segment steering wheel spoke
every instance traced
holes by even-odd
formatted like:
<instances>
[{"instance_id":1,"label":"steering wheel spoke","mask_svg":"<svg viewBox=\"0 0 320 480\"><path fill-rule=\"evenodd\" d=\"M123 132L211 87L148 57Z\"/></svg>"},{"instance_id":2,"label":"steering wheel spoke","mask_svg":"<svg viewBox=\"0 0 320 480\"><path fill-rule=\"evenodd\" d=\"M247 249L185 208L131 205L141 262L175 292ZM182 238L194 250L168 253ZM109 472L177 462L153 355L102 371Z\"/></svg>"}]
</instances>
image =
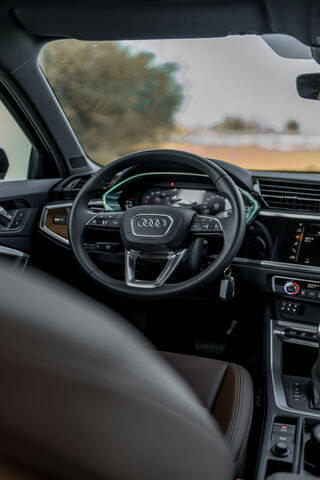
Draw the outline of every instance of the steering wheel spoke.
<instances>
[{"instance_id":1,"label":"steering wheel spoke","mask_svg":"<svg viewBox=\"0 0 320 480\"><path fill-rule=\"evenodd\" d=\"M125 281L128 286L142 288L153 288L161 286L169 279L176 269L187 252L187 249L183 249L175 252L158 253L144 252L140 252L133 250L125 250ZM148 262L155 262L164 261L165 264L161 272L155 280L141 280L136 278L136 274L137 262L139 259Z\"/></svg>"}]
</instances>

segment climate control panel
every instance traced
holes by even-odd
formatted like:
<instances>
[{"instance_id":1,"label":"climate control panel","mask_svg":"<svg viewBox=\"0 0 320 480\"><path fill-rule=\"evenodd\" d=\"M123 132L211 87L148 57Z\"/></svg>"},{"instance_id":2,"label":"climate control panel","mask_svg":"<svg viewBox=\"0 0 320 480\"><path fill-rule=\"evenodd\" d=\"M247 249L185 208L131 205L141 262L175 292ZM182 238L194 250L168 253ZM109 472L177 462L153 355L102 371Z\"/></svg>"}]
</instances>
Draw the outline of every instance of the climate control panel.
<instances>
[{"instance_id":1,"label":"climate control panel","mask_svg":"<svg viewBox=\"0 0 320 480\"><path fill-rule=\"evenodd\" d=\"M311 301L320 302L320 282L304 279L298 279L279 276L273 276L272 279L272 288L273 292L284 296L302 300L306 300Z\"/></svg>"}]
</instances>

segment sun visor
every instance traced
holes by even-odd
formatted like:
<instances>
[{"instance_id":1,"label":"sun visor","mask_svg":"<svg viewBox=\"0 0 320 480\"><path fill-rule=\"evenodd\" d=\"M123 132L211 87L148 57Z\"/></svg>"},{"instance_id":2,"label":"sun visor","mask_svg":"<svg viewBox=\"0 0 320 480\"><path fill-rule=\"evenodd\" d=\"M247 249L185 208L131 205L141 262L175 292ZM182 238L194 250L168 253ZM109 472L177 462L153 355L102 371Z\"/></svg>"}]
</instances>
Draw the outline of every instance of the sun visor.
<instances>
[{"instance_id":1,"label":"sun visor","mask_svg":"<svg viewBox=\"0 0 320 480\"><path fill-rule=\"evenodd\" d=\"M267 29L259 3L251 1L241 2L235 0L222 2L214 1L178 1L167 0L159 1L139 1L117 0L119 1L75 2L59 2L31 4L15 8L13 13L23 27L35 35L42 37L64 38L68 37L91 40L142 39L200 37L217 37L239 32L258 33L266 33Z\"/></svg>"}]
</instances>

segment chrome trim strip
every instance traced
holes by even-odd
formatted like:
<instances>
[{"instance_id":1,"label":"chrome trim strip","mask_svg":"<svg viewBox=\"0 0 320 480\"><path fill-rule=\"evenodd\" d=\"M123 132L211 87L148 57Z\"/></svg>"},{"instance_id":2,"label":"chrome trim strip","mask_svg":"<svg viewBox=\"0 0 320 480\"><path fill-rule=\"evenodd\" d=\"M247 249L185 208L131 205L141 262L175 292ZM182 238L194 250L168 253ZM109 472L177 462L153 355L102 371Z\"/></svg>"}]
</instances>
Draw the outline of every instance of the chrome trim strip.
<instances>
[{"instance_id":1,"label":"chrome trim strip","mask_svg":"<svg viewBox=\"0 0 320 480\"><path fill-rule=\"evenodd\" d=\"M284 342L296 344L313 347L314 348L318 348L318 340L302 340L304 339L285 337L285 330L289 328L289 329L293 329L298 331L310 333L317 333L317 328L310 325L303 325L292 322L278 321L278 328L275 328L274 331L275 334L279 335ZM280 328L283 327L283 329Z\"/></svg>"},{"instance_id":2,"label":"chrome trim strip","mask_svg":"<svg viewBox=\"0 0 320 480\"><path fill-rule=\"evenodd\" d=\"M64 238L48 229L46 226L46 222L48 211L57 208L68 208L72 207L73 203L71 202L67 202L69 203L62 203L52 204L44 206L42 212L39 224L39 229L56 240L66 245L70 245L70 244L69 240Z\"/></svg>"},{"instance_id":3,"label":"chrome trim strip","mask_svg":"<svg viewBox=\"0 0 320 480\"><path fill-rule=\"evenodd\" d=\"M173 273L184 256L188 249L184 249L176 252L160 253L143 253L133 250L125 250L125 281L127 286L138 288L154 288L159 287L165 283ZM145 259L160 259L167 260L163 269L159 275L154 281L140 280L136 279L136 263L138 258Z\"/></svg>"},{"instance_id":4,"label":"chrome trim strip","mask_svg":"<svg viewBox=\"0 0 320 480\"><path fill-rule=\"evenodd\" d=\"M299 264L292 264L283 262L279 262L266 260L258 260L236 257L235 256L232 263L239 264L243 263L249 265L261 267L270 267L270 268L274 267L288 270L292 270L296 272L304 272L307 274L320 274L320 267L303 265Z\"/></svg>"},{"instance_id":5,"label":"chrome trim strip","mask_svg":"<svg viewBox=\"0 0 320 480\"><path fill-rule=\"evenodd\" d=\"M267 216L271 217L288 218L302 219L315 220L319 220L320 222L320 215L314 214L306 214L300 213L302 214L288 212L276 211L262 210L259 212L259 216Z\"/></svg>"},{"instance_id":6,"label":"chrome trim strip","mask_svg":"<svg viewBox=\"0 0 320 480\"><path fill-rule=\"evenodd\" d=\"M0 254L15 258L20 263L14 266L18 269L18 270L22 272L25 268L27 265L29 261L29 255L19 250L18 250L8 247L0 245Z\"/></svg>"},{"instance_id":7,"label":"chrome trim strip","mask_svg":"<svg viewBox=\"0 0 320 480\"><path fill-rule=\"evenodd\" d=\"M11 256L19 258L23 258L24 257L28 255L19 250L14 249L0 245L0 254Z\"/></svg>"}]
</instances>

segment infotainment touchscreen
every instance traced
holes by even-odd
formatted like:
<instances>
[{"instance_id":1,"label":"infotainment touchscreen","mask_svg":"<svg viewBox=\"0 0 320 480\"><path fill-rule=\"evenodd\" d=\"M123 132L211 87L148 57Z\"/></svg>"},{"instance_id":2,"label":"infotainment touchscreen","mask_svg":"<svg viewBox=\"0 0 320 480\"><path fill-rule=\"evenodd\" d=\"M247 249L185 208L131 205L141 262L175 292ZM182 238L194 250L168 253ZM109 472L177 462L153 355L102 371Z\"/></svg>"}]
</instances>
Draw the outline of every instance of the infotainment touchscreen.
<instances>
[{"instance_id":1,"label":"infotainment touchscreen","mask_svg":"<svg viewBox=\"0 0 320 480\"><path fill-rule=\"evenodd\" d=\"M320 266L320 223L311 223L299 222L294 225L290 231L286 238L283 238L283 245L281 249L281 253L282 261L307 265Z\"/></svg>"}]
</instances>

